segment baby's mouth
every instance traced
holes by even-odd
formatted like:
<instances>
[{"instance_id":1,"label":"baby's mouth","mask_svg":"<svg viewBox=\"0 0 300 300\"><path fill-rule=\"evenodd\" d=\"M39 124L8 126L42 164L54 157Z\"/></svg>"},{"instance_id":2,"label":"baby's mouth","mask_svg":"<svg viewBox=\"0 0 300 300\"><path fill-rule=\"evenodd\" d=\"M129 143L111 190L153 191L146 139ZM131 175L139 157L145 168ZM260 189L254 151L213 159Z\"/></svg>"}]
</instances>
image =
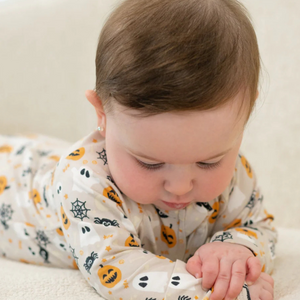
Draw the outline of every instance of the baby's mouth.
<instances>
[{"instance_id":1,"label":"baby's mouth","mask_svg":"<svg viewBox=\"0 0 300 300\"><path fill-rule=\"evenodd\" d=\"M182 209L189 205L190 204L189 202L185 203L180 203L170 202L162 201L165 205L173 209Z\"/></svg>"}]
</instances>

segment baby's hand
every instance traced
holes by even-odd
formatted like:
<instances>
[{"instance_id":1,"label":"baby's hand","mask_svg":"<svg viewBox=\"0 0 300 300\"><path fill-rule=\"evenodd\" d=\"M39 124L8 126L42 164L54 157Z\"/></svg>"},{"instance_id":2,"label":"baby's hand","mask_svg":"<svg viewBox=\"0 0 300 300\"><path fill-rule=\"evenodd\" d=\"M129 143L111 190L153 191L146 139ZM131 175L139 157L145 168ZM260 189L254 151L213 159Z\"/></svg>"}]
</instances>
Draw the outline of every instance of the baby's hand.
<instances>
[{"instance_id":1,"label":"baby's hand","mask_svg":"<svg viewBox=\"0 0 300 300\"><path fill-rule=\"evenodd\" d=\"M238 296L241 291L245 281L250 285L258 279L261 273L261 266L260 262L247 247L241 245L219 242L212 242L202 246L196 251L195 255L188 260L186 267L187 271L198 278L202 278L202 287L205 289L210 289L214 285L214 291L210 298L211 300L234 299Z\"/></svg>"},{"instance_id":2,"label":"baby's hand","mask_svg":"<svg viewBox=\"0 0 300 300\"><path fill-rule=\"evenodd\" d=\"M248 287L250 292L251 300L273 300L274 298L274 282L273 278L269 275L265 273L261 273L261 274L256 282L252 285Z\"/></svg>"}]
</instances>

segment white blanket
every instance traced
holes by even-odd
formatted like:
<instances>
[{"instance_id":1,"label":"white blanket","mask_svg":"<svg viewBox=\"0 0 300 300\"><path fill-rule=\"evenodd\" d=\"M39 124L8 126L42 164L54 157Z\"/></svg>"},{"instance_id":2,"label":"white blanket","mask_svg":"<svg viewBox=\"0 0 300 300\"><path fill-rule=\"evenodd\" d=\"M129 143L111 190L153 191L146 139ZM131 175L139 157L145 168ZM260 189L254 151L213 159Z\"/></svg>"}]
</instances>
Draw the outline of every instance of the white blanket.
<instances>
[{"instance_id":1,"label":"white blanket","mask_svg":"<svg viewBox=\"0 0 300 300\"><path fill-rule=\"evenodd\" d=\"M7 300L30 300L34 299L39 300L63 300L70 299L75 300L80 299L99 300L103 299L93 290L81 275L80 271L61 269L55 269L25 264L11 261L4 259L0 259L0 299ZM300 257L299 253L300 247L300 229L278 228L279 238L277 248L276 269L273 275L275 282L275 300L300 300Z\"/></svg>"}]
</instances>

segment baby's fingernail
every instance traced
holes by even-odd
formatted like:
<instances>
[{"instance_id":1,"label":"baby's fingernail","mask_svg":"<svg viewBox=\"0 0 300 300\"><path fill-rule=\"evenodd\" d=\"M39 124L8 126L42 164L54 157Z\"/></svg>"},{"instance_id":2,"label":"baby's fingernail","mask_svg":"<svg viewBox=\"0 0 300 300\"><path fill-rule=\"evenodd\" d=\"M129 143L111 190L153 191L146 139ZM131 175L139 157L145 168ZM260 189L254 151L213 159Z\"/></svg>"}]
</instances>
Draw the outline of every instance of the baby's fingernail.
<instances>
[{"instance_id":1,"label":"baby's fingernail","mask_svg":"<svg viewBox=\"0 0 300 300\"><path fill-rule=\"evenodd\" d=\"M200 276L199 273L196 273L195 275L195 279L196 277L197 279L201 277Z\"/></svg>"},{"instance_id":2,"label":"baby's fingernail","mask_svg":"<svg viewBox=\"0 0 300 300\"><path fill-rule=\"evenodd\" d=\"M248 286L251 286L253 283L254 282L248 281L246 282Z\"/></svg>"}]
</instances>

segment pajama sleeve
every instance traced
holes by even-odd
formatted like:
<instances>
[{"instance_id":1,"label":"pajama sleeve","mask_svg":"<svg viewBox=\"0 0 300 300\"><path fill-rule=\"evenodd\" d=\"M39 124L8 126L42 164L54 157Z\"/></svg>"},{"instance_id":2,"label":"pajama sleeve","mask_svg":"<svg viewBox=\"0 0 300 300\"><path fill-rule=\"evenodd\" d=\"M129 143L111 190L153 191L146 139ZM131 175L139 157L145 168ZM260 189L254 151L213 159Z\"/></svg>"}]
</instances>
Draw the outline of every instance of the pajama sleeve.
<instances>
[{"instance_id":1,"label":"pajama sleeve","mask_svg":"<svg viewBox=\"0 0 300 300\"><path fill-rule=\"evenodd\" d=\"M151 300L176 299L180 300L209 299L210 291L203 291L201 287L201 279L196 279L186 271L186 265L182 260L172 261L165 257L151 253L143 248L138 234L141 217L132 213L133 206L132 202L122 195L109 176L95 166L101 162L87 156L85 148L80 148L70 154L66 159L62 159L55 171L53 184L54 197L63 233L73 257L80 271L89 284L105 299L130 300L128 299ZM246 285L240 295L239 300L247 300L247 288Z\"/></svg>"},{"instance_id":2,"label":"pajama sleeve","mask_svg":"<svg viewBox=\"0 0 300 300\"><path fill-rule=\"evenodd\" d=\"M227 193L224 193L220 198L218 206L219 213L215 223L214 232L210 242L219 241L244 245L250 249L256 257L260 259L262 270L270 274L273 269L273 264L275 256L275 246L277 234L272 224L273 216L267 212L263 204L263 196L260 189L257 184L255 175L250 165L244 156L239 155L236 165L235 174Z\"/></svg>"}]
</instances>

